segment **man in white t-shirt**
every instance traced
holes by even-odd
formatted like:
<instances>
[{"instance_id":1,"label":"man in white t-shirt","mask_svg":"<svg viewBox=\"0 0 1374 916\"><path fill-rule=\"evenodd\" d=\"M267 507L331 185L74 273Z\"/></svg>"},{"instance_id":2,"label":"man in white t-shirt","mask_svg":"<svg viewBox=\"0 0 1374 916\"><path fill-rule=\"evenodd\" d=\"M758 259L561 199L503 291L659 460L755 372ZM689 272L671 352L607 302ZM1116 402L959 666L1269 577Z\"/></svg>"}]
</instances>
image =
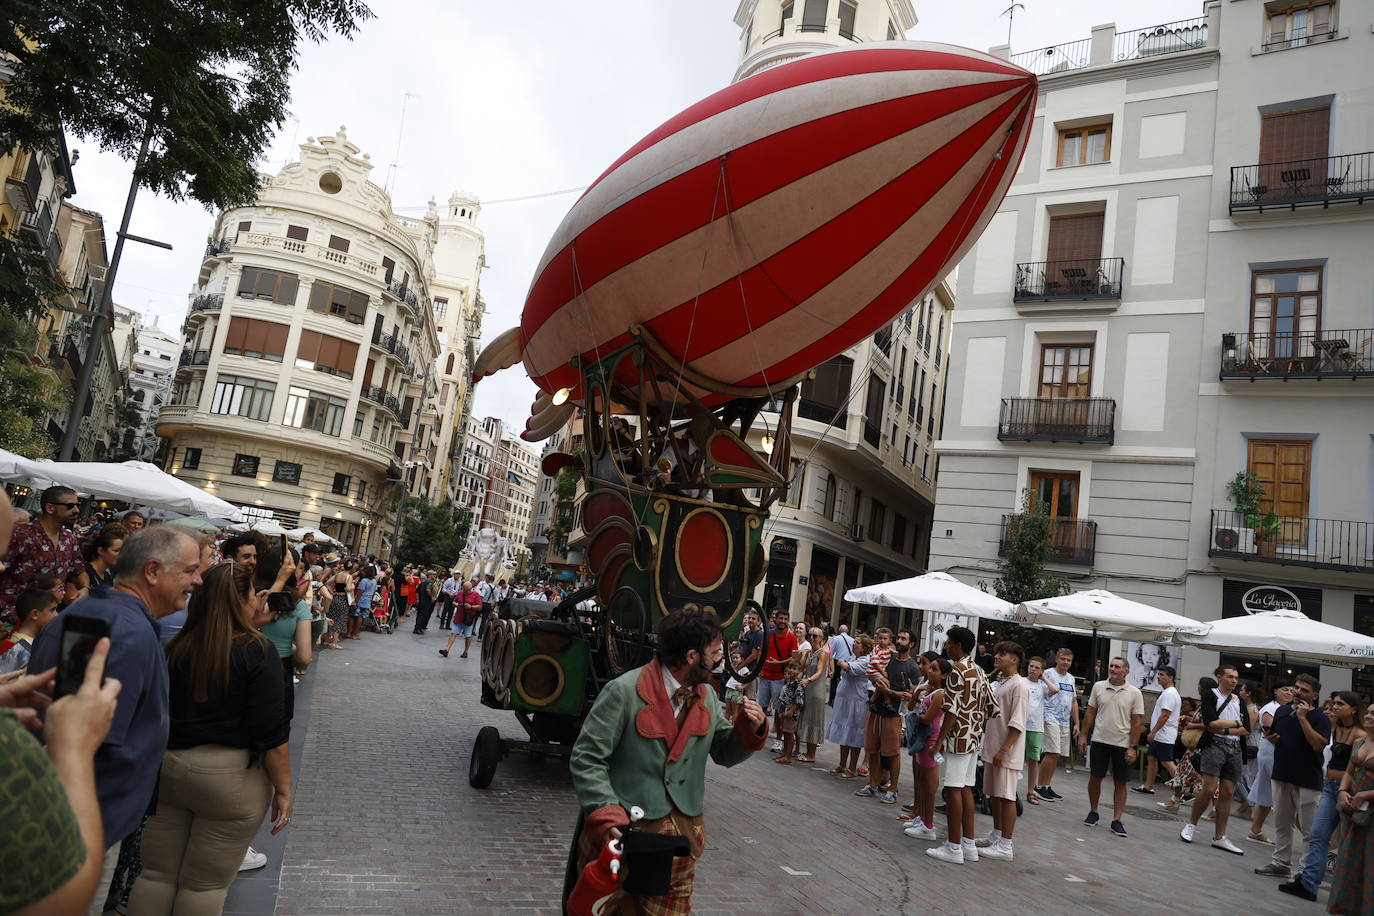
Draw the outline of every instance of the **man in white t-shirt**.
<instances>
[{"instance_id":1,"label":"man in white t-shirt","mask_svg":"<svg viewBox=\"0 0 1374 916\"><path fill-rule=\"evenodd\" d=\"M1076 683L1073 675L1069 672L1074 656L1070 649L1061 647L1056 654L1055 666L1045 672L1045 679L1054 683L1060 688L1058 693L1045 702L1043 753L1035 793L1041 800L1055 802L1062 798L1051 786L1060 756L1069 756L1071 752L1071 736L1079 731L1080 715L1076 694Z\"/></svg>"},{"instance_id":2,"label":"man in white t-shirt","mask_svg":"<svg viewBox=\"0 0 1374 916\"><path fill-rule=\"evenodd\" d=\"M1132 787L1133 791L1145 794L1153 794L1158 770L1162 767L1172 781L1176 773L1174 754L1181 708L1181 698L1175 684L1175 668L1166 665L1158 668L1156 678L1162 690L1154 706L1152 724L1146 736L1148 761L1145 784Z\"/></svg>"}]
</instances>

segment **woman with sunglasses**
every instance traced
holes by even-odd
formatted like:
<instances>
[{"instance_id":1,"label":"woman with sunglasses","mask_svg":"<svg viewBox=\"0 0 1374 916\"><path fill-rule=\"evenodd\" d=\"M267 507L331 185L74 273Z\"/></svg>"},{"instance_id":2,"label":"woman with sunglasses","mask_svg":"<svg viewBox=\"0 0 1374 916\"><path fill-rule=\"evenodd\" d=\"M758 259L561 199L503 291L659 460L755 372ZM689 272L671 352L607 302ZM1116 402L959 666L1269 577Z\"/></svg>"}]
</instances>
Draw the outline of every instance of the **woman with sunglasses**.
<instances>
[{"instance_id":1,"label":"woman with sunglasses","mask_svg":"<svg viewBox=\"0 0 1374 916\"><path fill-rule=\"evenodd\" d=\"M806 747L805 755L800 758L805 762L814 763L818 746L824 742L827 720L830 681L833 671L833 663L822 630L812 626L806 633L801 683L804 689L804 702L797 726L797 743Z\"/></svg>"}]
</instances>

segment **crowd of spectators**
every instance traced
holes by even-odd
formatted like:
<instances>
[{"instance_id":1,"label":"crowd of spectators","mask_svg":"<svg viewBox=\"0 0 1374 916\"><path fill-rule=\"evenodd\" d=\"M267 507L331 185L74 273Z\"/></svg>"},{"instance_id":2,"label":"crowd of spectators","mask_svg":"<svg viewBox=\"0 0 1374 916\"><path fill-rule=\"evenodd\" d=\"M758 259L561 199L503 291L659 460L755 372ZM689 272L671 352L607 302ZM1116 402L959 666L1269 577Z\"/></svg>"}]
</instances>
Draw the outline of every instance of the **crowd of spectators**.
<instances>
[{"instance_id":1,"label":"crowd of spectators","mask_svg":"<svg viewBox=\"0 0 1374 916\"><path fill-rule=\"evenodd\" d=\"M863 779L854 795L894 805L899 802L902 756L911 757L912 804L902 806L905 837L934 844L925 853L949 864L1012 859L1019 805L1047 805L1066 800L1052 785L1061 760L1071 763L1074 748L1088 764L1086 828L1100 825L1103 782L1111 776L1109 831L1125 839L1127 793L1172 792L1159 806L1186 817L1178 838L1185 843L1200 842L1199 826L1210 824L1212 849L1241 857L1247 850L1227 835L1233 811L1249 825L1245 839L1270 857L1255 874L1283 879L1277 891L1313 901L1330 873L1329 912L1369 915L1374 909L1374 832L1369 825L1374 793L1374 704L1354 693L1338 690L1320 705L1321 685L1309 674L1276 686L1271 701L1258 683L1242 682L1235 666L1223 664L1197 684L1197 697L1181 697L1174 668L1164 664L1155 671L1159 692L1147 717L1142 690L1128 682L1129 664L1123 657L1108 660L1106 677L1081 689L1071 672L1073 651L1060 648L1051 665L1011 641L985 646L965 627L950 627L941 650L918 653L914 633L878 628L871 634L802 626L799 635L785 611L773 611L769 629L755 612L746 613L739 637L730 648L733 669L760 672L747 686L734 679L726 686L727 714L742 696L756 695L783 740L773 745L775 762L813 761L822 741L839 747L839 763L831 772L838 780ZM974 819L978 805L992 815L991 829L980 835ZM1146 756L1144 781L1130 785L1140 755ZM1274 839L1263 831L1272 816Z\"/></svg>"}]
</instances>

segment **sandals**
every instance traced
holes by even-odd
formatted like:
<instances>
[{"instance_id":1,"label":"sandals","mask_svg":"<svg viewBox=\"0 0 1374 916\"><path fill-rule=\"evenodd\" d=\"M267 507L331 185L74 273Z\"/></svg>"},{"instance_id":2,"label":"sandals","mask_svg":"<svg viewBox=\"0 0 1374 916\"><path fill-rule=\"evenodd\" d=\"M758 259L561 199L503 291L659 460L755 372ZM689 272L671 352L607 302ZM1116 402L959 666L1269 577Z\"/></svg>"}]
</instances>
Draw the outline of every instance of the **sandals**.
<instances>
[{"instance_id":1,"label":"sandals","mask_svg":"<svg viewBox=\"0 0 1374 916\"><path fill-rule=\"evenodd\" d=\"M1247 833L1246 839L1253 842L1266 845L1274 845L1274 841L1266 834L1262 832L1258 833Z\"/></svg>"},{"instance_id":2,"label":"sandals","mask_svg":"<svg viewBox=\"0 0 1374 916\"><path fill-rule=\"evenodd\" d=\"M1028 804L1035 805L1039 805L1040 803L1033 790L1028 795L1026 800Z\"/></svg>"},{"instance_id":3,"label":"sandals","mask_svg":"<svg viewBox=\"0 0 1374 916\"><path fill-rule=\"evenodd\" d=\"M869 769L865 766L860 766L856 772L858 776L863 777L869 776Z\"/></svg>"},{"instance_id":4,"label":"sandals","mask_svg":"<svg viewBox=\"0 0 1374 916\"><path fill-rule=\"evenodd\" d=\"M854 778L855 773L845 768L837 768L833 773L837 778L844 779L849 779Z\"/></svg>"}]
</instances>

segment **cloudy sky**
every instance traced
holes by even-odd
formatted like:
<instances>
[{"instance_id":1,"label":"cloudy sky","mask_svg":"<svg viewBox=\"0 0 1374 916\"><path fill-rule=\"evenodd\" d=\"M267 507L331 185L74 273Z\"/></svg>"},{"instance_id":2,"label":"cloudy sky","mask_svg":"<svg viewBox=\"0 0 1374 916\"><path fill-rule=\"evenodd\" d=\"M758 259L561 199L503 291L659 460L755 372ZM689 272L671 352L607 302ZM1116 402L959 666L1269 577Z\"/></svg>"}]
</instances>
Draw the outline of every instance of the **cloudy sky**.
<instances>
[{"instance_id":1,"label":"cloudy sky","mask_svg":"<svg viewBox=\"0 0 1374 916\"><path fill-rule=\"evenodd\" d=\"M488 310L483 329L484 341L517 323L533 267L576 195L547 193L585 186L633 142L688 105L727 84L737 63L740 33L732 19L739 0L482 0L371 0L375 16L355 39L305 47L293 83L292 114L259 168L273 172L294 157L296 144L346 125L348 136L372 156L374 182L391 185L394 206L404 215L418 215L431 197L442 203L453 189L466 189L487 202L479 221L486 237L488 266L481 283ZM115 301L143 312L177 335L213 216L196 204L176 204L144 193L138 201L131 232L173 243L173 253L129 243L117 281ZM1017 15L1012 43L1016 52L1088 37L1091 25L1115 21L1122 31L1201 15L1201 0L1158 0L1148 8L1123 0L1027 0ZM915 3L919 22L907 37L985 49L1007 41L1006 0ZM76 168L76 204L104 213L109 233L117 226L128 181L129 165L71 137L83 154ZM479 385L476 416L496 415L522 429L534 388L517 367ZM402 104L411 92L402 132Z\"/></svg>"}]
</instances>

